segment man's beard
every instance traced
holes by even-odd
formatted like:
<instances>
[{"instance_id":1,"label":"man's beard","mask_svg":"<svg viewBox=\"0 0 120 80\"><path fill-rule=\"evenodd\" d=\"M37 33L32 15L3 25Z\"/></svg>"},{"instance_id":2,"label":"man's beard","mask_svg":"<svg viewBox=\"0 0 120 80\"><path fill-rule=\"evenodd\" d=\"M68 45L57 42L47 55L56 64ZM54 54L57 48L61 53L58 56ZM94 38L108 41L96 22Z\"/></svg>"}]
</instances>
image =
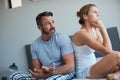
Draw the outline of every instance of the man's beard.
<instances>
[{"instance_id":1,"label":"man's beard","mask_svg":"<svg viewBox=\"0 0 120 80\"><path fill-rule=\"evenodd\" d=\"M42 29L42 33L46 35L49 35L50 36L54 34L55 30L55 28L52 28L48 31L46 31L43 27ZM50 32L53 30L54 30L54 32Z\"/></svg>"}]
</instances>

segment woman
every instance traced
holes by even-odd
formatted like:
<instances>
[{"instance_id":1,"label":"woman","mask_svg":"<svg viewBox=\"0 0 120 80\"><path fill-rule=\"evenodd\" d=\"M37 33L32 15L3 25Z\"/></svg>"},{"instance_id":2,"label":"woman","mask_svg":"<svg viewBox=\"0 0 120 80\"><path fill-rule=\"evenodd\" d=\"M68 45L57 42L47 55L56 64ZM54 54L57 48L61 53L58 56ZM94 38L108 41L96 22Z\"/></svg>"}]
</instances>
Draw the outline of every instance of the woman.
<instances>
[{"instance_id":1,"label":"woman","mask_svg":"<svg viewBox=\"0 0 120 80\"><path fill-rule=\"evenodd\" d=\"M99 20L99 13L97 8L95 4L88 4L84 6L80 9L81 10L77 12L77 16L80 18L79 22L82 26L80 30L77 32L75 34L73 38L73 46L75 50L75 54L76 68L76 77L79 78L83 78L87 77L92 78L100 78L107 77L107 75L110 74L108 77L109 78L114 77L115 74L111 74L109 73L113 73L118 72L116 74L118 74L119 69L120 71L120 53L116 51L113 51L112 48L110 40L105 27L103 23ZM94 53L95 51L96 50L106 55L102 58L99 62L96 62L96 58ZM117 79L119 77L118 75Z\"/></svg>"}]
</instances>

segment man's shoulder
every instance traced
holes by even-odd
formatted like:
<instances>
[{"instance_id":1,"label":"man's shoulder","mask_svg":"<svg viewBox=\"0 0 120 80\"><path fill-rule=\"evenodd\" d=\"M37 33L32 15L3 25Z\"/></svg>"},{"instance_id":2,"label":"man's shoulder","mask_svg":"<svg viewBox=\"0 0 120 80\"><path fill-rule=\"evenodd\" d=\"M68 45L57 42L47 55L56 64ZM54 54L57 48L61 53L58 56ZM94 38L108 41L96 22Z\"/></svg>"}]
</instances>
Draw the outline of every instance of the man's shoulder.
<instances>
[{"instance_id":1,"label":"man's shoulder","mask_svg":"<svg viewBox=\"0 0 120 80\"><path fill-rule=\"evenodd\" d=\"M31 46L37 46L40 41L40 36L32 42Z\"/></svg>"},{"instance_id":2,"label":"man's shoulder","mask_svg":"<svg viewBox=\"0 0 120 80\"><path fill-rule=\"evenodd\" d=\"M62 33L56 33L55 38L57 42L57 43L61 44L59 43L66 43L66 45L68 41L69 43L71 40L69 36Z\"/></svg>"},{"instance_id":3,"label":"man's shoulder","mask_svg":"<svg viewBox=\"0 0 120 80\"><path fill-rule=\"evenodd\" d=\"M65 34L58 32L54 34L56 35L55 36L60 39L64 38L68 38L69 36Z\"/></svg>"}]
</instances>

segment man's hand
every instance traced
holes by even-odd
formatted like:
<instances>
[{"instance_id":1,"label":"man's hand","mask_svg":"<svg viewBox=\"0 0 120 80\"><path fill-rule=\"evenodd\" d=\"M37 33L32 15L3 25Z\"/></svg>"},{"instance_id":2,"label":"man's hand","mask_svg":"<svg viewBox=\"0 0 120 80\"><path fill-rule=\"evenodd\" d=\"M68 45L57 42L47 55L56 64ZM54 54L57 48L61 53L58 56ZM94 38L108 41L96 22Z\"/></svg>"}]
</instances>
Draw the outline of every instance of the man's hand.
<instances>
[{"instance_id":1,"label":"man's hand","mask_svg":"<svg viewBox=\"0 0 120 80\"><path fill-rule=\"evenodd\" d=\"M29 71L33 77L38 78L40 78L44 76L44 73L42 69L34 69L34 73L32 70L29 70Z\"/></svg>"},{"instance_id":2,"label":"man's hand","mask_svg":"<svg viewBox=\"0 0 120 80\"><path fill-rule=\"evenodd\" d=\"M43 69L45 73L52 74L52 76L55 72L55 63L53 63L50 68L46 67L47 66L42 66L42 70Z\"/></svg>"},{"instance_id":3,"label":"man's hand","mask_svg":"<svg viewBox=\"0 0 120 80\"><path fill-rule=\"evenodd\" d=\"M54 74L55 72L55 63L53 63L50 68L46 67L47 66L42 66L42 68L40 69L34 69L34 73L32 70L29 70L29 71L33 77L38 78L46 78Z\"/></svg>"}]
</instances>

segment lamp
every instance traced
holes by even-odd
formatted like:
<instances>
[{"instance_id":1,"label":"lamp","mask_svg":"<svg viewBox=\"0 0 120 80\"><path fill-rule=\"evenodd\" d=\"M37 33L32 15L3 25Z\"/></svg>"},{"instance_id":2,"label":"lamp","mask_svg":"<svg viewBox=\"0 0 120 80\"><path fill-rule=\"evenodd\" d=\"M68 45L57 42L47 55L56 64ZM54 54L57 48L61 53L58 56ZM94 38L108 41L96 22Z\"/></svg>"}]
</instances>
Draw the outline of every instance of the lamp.
<instances>
[{"instance_id":1,"label":"lamp","mask_svg":"<svg viewBox=\"0 0 120 80\"><path fill-rule=\"evenodd\" d=\"M9 66L9 70L12 72L16 72L18 69L17 65L14 63L13 64Z\"/></svg>"}]
</instances>

